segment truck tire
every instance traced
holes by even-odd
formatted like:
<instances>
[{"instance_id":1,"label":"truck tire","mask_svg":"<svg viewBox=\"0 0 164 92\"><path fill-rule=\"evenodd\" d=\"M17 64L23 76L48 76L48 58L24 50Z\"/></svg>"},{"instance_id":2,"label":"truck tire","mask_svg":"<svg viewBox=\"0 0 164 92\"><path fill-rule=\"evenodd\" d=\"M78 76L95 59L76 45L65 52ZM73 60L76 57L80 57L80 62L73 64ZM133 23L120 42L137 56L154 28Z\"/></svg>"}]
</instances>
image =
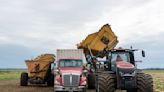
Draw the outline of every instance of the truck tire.
<instances>
[{"instance_id":1,"label":"truck tire","mask_svg":"<svg viewBox=\"0 0 164 92\"><path fill-rule=\"evenodd\" d=\"M83 92L87 92L87 89L85 88L81 91Z\"/></svg>"},{"instance_id":2,"label":"truck tire","mask_svg":"<svg viewBox=\"0 0 164 92\"><path fill-rule=\"evenodd\" d=\"M47 77L47 86L54 86L54 76L55 75L51 74Z\"/></svg>"},{"instance_id":3,"label":"truck tire","mask_svg":"<svg viewBox=\"0 0 164 92\"><path fill-rule=\"evenodd\" d=\"M21 73L20 84L22 86L27 86L28 84L28 73Z\"/></svg>"},{"instance_id":4,"label":"truck tire","mask_svg":"<svg viewBox=\"0 0 164 92\"><path fill-rule=\"evenodd\" d=\"M153 92L153 79L151 75L147 74L145 74L145 75L147 79L147 88L148 92Z\"/></svg>"},{"instance_id":5,"label":"truck tire","mask_svg":"<svg viewBox=\"0 0 164 92\"><path fill-rule=\"evenodd\" d=\"M95 89L95 76L92 72L91 74L89 74L87 78L88 84L88 88L91 89Z\"/></svg>"},{"instance_id":6,"label":"truck tire","mask_svg":"<svg viewBox=\"0 0 164 92\"><path fill-rule=\"evenodd\" d=\"M98 76L98 84L96 88L96 92L114 92L115 90L115 83L116 85L115 80L115 76L112 74L102 74Z\"/></svg>"}]
</instances>

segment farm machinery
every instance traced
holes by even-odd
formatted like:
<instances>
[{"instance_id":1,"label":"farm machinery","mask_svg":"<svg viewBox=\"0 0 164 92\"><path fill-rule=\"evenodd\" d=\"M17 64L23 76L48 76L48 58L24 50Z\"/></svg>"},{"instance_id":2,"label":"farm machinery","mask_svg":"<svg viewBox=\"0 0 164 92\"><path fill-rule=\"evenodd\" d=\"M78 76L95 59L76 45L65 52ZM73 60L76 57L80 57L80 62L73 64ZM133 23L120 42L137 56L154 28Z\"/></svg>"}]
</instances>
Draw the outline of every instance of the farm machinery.
<instances>
[{"instance_id":1,"label":"farm machinery","mask_svg":"<svg viewBox=\"0 0 164 92\"><path fill-rule=\"evenodd\" d=\"M100 29L100 31L89 35L89 36L78 45L78 48L83 48L85 51L86 58L90 67L91 72L88 75L88 85L89 86L95 87L97 92L113 92L117 89L120 89L127 90L127 92L153 92L153 83L152 76L148 74L143 73L142 70L138 69L137 70L136 63L134 53L134 51L137 51L137 49L124 49L122 48L114 49L118 42L116 35L113 33L109 25L107 24ZM105 58L105 61L103 66L104 70L103 71L101 70L97 67L97 63L100 64L97 58ZM142 49L142 56L145 57L145 53Z\"/></svg>"},{"instance_id":2,"label":"farm machinery","mask_svg":"<svg viewBox=\"0 0 164 92\"><path fill-rule=\"evenodd\" d=\"M21 76L21 81L20 79L21 86L26 86L29 84L27 83L36 84L43 84L47 83L48 86L53 86L54 84L55 90L53 91L78 91L85 92L87 87L96 89L96 92L113 92L117 89L120 89L127 90L127 92L153 92L153 80L151 75L143 73L142 70L138 69L137 70L136 63L134 52L139 50L137 49L125 49L121 48L115 49L116 46L118 42L117 37L112 30L110 26L111 25L106 24L97 32L91 34L86 37L86 39L81 42L81 43L77 45L78 50L74 50L70 51L66 50L57 50L57 59L55 63L57 67L53 72L55 71L55 79L51 72L52 72L51 68L51 63L55 61L54 56L53 54L48 54L42 55L37 58L33 60L26 60L26 63L28 67L28 73L22 73ZM85 59L87 63L86 67L83 66ZM145 53L142 49L142 56L145 57ZM98 59L103 58L103 62L102 62ZM83 70L87 70L87 72L85 71Z\"/></svg>"},{"instance_id":3,"label":"farm machinery","mask_svg":"<svg viewBox=\"0 0 164 92\"><path fill-rule=\"evenodd\" d=\"M27 83L36 84L47 84L47 86L53 86L54 84L54 79L52 63L54 62L55 58L56 57L52 54L43 54L39 56L34 59L29 60L25 60L25 62L28 68L28 73L26 72L24 72L21 74L20 83L21 86L26 86L29 84Z\"/></svg>"}]
</instances>

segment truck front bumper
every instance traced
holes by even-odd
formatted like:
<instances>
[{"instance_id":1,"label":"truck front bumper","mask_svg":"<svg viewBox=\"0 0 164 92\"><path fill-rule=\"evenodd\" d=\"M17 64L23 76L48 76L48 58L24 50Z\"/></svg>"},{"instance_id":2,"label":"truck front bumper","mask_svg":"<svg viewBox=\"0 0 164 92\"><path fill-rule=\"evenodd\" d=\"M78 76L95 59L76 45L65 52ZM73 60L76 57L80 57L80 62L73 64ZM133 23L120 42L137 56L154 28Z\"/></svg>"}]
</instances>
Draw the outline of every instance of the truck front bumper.
<instances>
[{"instance_id":1,"label":"truck front bumper","mask_svg":"<svg viewBox=\"0 0 164 92\"><path fill-rule=\"evenodd\" d=\"M57 91L82 91L86 89L86 86L82 86L74 87L70 87L58 86L54 86L54 92Z\"/></svg>"}]
</instances>

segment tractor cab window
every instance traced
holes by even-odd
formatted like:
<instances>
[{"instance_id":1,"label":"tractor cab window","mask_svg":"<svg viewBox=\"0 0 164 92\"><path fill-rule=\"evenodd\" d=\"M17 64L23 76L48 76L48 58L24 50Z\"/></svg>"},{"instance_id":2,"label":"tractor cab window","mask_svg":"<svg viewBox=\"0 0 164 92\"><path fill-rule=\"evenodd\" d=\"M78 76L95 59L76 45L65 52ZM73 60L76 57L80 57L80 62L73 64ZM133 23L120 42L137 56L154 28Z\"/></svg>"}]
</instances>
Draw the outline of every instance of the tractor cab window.
<instances>
[{"instance_id":1,"label":"tractor cab window","mask_svg":"<svg viewBox=\"0 0 164 92\"><path fill-rule=\"evenodd\" d=\"M123 52L115 52L111 54L111 66L112 70L116 71L115 70L115 66L116 68L115 63L116 62L120 62L118 61L123 62L130 62L130 60L129 53Z\"/></svg>"},{"instance_id":2,"label":"tractor cab window","mask_svg":"<svg viewBox=\"0 0 164 92\"><path fill-rule=\"evenodd\" d=\"M124 53L119 52L115 53L112 53L111 57L111 61L114 62L121 61L125 62L129 62L130 61L129 58L129 53Z\"/></svg>"},{"instance_id":3,"label":"tractor cab window","mask_svg":"<svg viewBox=\"0 0 164 92\"><path fill-rule=\"evenodd\" d=\"M63 60L59 60L59 67L82 67L83 63L82 65L82 60L78 60L66 59L61 59Z\"/></svg>"}]
</instances>

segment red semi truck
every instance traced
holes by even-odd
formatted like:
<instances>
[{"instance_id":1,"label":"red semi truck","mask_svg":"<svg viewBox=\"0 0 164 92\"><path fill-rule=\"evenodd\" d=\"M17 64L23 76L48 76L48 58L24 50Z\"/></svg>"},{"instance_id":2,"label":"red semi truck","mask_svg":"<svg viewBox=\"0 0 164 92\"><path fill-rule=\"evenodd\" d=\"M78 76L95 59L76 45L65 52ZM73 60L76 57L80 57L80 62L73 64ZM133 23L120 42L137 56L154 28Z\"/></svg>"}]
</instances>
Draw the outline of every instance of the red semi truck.
<instances>
[{"instance_id":1,"label":"red semi truck","mask_svg":"<svg viewBox=\"0 0 164 92\"><path fill-rule=\"evenodd\" d=\"M83 66L86 62L85 57L83 53L83 50L81 49L58 49L57 52L57 59L55 63L56 66L55 71L54 87L54 91L56 92L57 91L66 91L71 92L76 91L85 92L87 88L87 79L85 73L86 75L86 71L85 71Z\"/></svg>"}]
</instances>

